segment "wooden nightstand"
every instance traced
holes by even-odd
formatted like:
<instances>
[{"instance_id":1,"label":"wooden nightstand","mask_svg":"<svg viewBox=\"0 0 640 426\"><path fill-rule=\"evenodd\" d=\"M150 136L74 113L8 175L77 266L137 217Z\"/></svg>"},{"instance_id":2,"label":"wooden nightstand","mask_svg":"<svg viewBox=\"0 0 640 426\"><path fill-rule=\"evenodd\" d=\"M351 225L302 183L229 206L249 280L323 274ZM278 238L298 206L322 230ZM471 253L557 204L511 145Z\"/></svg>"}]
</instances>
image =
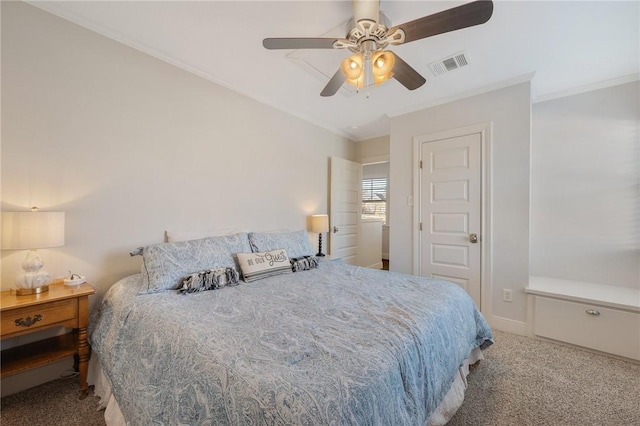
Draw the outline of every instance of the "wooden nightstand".
<instances>
[{"instance_id":1,"label":"wooden nightstand","mask_svg":"<svg viewBox=\"0 0 640 426\"><path fill-rule=\"evenodd\" d=\"M49 285L49 292L18 297L13 290L0 292L0 312L1 316L0 331L2 340L32 333L49 328L62 326L73 328L72 332L1 351L1 378L51 363L72 355L76 357L80 378L81 399L86 396L88 362L90 355L90 349L87 339L87 328L89 320L89 311L88 296L96 292L90 284L86 283L75 286L66 286L61 282Z\"/></svg>"}]
</instances>

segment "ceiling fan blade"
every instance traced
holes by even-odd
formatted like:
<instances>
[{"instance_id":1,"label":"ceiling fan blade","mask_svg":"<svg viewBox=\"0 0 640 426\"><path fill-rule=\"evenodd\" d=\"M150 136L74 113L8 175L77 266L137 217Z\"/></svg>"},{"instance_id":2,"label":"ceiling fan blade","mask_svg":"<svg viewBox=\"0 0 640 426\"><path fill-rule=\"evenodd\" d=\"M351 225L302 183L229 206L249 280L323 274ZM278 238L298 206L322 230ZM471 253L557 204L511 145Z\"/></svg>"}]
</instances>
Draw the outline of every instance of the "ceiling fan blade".
<instances>
[{"instance_id":1,"label":"ceiling fan blade","mask_svg":"<svg viewBox=\"0 0 640 426\"><path fill-rule=\"evenodd\" d=\"M427 80L397 55L394 53L395 58L395 62L393 70L393 77L408 89L410 90L414 90L422 86Z\"/></svg>"},{"instance_id":2,"label":"ceiling fan blade","mask_svg":"<svg viewBox=\"0 0 640 426\"><path fill-rule=\"evenodd\" d=\"M332 49L335 42L340 39L334 38L265 38L263 41L263 46L267 49Z\"/></svg>"},{"instance_id":3,"label":"ceiling fan blade","mask_svg":"<svg viewBox=\"0 0 640 426\"><path fill-rule=\"evenodd\" d=\"M346 76L342 72L340 67L327 84L322 91L320 95L326 97L333 96L340 88L346 80Z\"/></svg>"},{"instance_id":4,"label":"ceiling fan blade","mask_svg":"<svg viewBox=\"0 0 640 426\"><path fill-rule=\"evenodd\" d=\"M392 34L395 30L399 28L403 30L405 34L405 43L448 32L482 24L488 21L492 15L493 9L493 5L492 1L481 0L459 6L437 13L420 18L391 28L387 33Z\"/></svg>"}]
</instances>

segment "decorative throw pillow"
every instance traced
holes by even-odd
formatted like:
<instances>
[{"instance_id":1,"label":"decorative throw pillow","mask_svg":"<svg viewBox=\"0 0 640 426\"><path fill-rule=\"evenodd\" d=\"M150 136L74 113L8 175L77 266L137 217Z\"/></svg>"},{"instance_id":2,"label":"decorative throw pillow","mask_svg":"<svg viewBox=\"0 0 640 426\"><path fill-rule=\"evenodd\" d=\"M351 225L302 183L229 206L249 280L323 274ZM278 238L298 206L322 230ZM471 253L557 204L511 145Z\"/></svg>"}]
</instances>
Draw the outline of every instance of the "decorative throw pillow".
<instances>
[{"instance_id":1,"label":"decorative throw pillow","mask_svg":"<svg viewBox=\"0 0 640 426\"><path fill-rule=\"evenodd\" d=\"M154 244L144 247L142 251L143 260L142 269L142 281L141 294L167 290L177 289L183 277L196 272L211 269L234 267L238 270L234 253L251 251L247 233L241 233L227 236L211 237L201 239L171 243L162 243Z\"/></svg>"},{"instance_id":2,"label":"decorative throw pillow","mask_svg":"<svg viewBox=\"0 0 640 426\"><path fill-rule=\"evenodd\" d=\"M309 270L318 267L318 261L317 257L313 256L302 256L304 257L294 258L290 259L292 267L292 271L295 272Z\"/></svg>"},{"instance_id":3,"label":"decorative throw pillow","mask_svg":"<svg viewBox=\"0 0 640 426\"><path fill-rule=\"evenodd\" d=\"M242 271L244 282L250 282L271 276L283 274L292 273L289 257L284 249L271 250L273 251L254 253L238 253L237 257Z\"/></svg>"},{"instance_id":4,"label":"decorative throw pillow","mask_svg":"<svg viewBox=\"0 0 640 426\"><path fill-rule=\"evenodd\" d=\"M192 274L182 279L179 287L178 288L178 292L184 294L218 289L227 286L239 285L239 274L235 268L228 267L224 268L212 269Z\"/></svg>"},{"instance_id":5,"label":"decorative throw pillow","mask_svg":"<svg viewBox=\"0 0 640 426\"><path fill-rule=\"evenodd\" d=\"M302 231L266 233L249 233L249 239L253 252L263 252L278 249L284 249L290 257L295 258L314 255L315 253L309 238L309 234L303 230Z\"/></svg>"}]
</instances>

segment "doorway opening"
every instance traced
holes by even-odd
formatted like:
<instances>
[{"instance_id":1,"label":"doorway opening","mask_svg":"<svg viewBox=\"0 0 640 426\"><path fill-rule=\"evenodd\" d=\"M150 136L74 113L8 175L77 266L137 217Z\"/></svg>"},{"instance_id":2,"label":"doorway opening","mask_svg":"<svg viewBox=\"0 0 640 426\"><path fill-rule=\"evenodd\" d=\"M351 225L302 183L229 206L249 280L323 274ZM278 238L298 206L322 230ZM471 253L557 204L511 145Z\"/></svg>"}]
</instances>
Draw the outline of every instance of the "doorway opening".
<instances>
[{"instance_id":1,"label":"doorway opening","mask_svg":"<svg viewBox=\"0 0 640 426\"><path fill-rule=\"evenodd\" d=\"M367 238L374 243L369 247L363 246L363 257L370 257L364 263L370 263L384 270L389 270L389 202L390 196L389 192L390 182L389 161L380 161L362 164L362 176L361 219L363 226L363 238Z\"/></svg>"}]
</instances>

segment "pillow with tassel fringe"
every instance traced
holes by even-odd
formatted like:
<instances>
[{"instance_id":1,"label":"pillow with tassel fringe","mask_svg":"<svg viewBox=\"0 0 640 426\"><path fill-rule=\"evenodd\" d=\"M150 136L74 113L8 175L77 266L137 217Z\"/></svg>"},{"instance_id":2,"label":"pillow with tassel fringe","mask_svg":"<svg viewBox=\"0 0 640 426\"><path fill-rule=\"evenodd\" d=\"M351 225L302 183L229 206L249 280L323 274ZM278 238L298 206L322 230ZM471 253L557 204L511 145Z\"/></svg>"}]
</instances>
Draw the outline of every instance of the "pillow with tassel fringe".
<instances>
[{"instance_id":1,"label":"pillow with tassel fringe","mask_svg":"<svg viewBox=\"0 0 640 426\"><path fill-rule=\"evenodd\" d=\"M215 290L227 286L239 285L239 275L236 269L231 267L224 268L211 269L196 273L190 274L182 279L178 288L178 292L182 294L198 292L210 290Z\"/></svg>"},{"instance_id":2,"label":"pillow with tassel fringe","mask_svg":"<svg viewBox=\"0 0 640 426\"><path fill-rule=\"evenodd\" d=\"M305 256L301 257L295 258L290 259L291 264L293 272L303 271L313 269L318 267L318 260L316 256Z\"/></svg>"}]
</instances>

